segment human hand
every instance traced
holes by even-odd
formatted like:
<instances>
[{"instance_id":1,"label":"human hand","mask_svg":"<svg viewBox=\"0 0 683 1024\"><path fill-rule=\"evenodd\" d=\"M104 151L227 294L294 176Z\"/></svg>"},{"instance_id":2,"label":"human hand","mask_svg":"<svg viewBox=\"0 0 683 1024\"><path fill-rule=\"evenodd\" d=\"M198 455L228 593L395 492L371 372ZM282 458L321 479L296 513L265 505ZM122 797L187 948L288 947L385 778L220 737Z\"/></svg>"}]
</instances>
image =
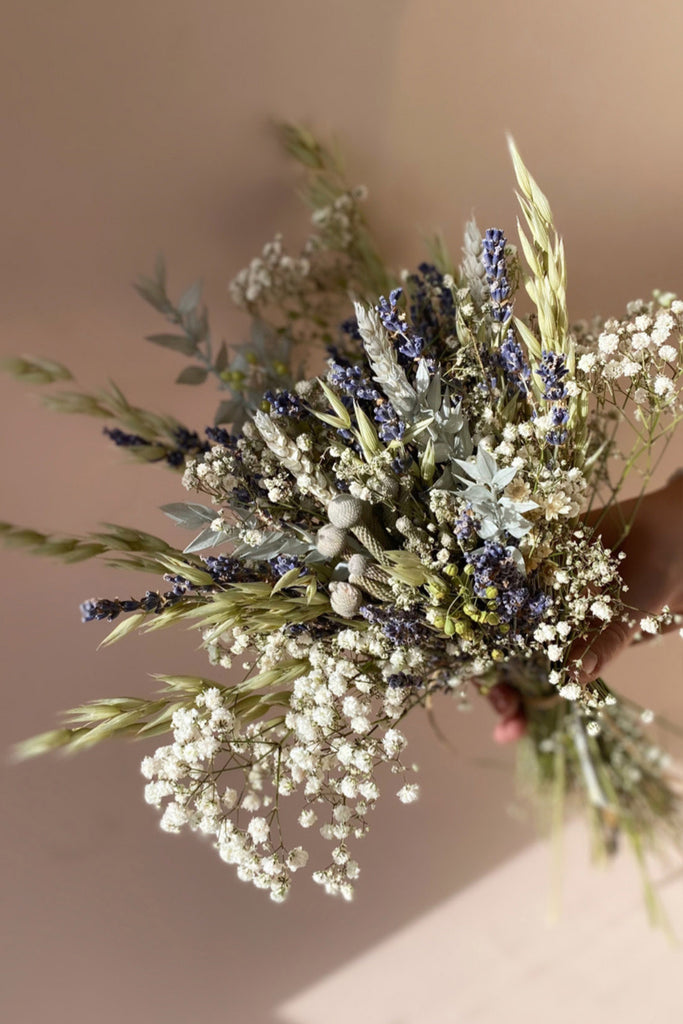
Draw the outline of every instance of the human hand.
<instances>
[{"instance_id":1,"label":"human hand","mask_svg":"<svg viewBox=\"0 0 683 1024\"><path fill-rule=\"evenodd\" d=\"M667 605L673 614L683 614L683 475L677 474L666 486L643 497L639 504L633 499L619 503L605 514L597 512L588 518L589 525L594 524L607 547L616 547L626 556L621 563L621 575L628 588L624 599L634 610L632 624L615 620L603 627L596 624L590 636L576 643L571 651L570 660L581 663L578 679L584 685L601 674L608 663L632 641L642 617L660 612ZM504 682L491 688L487 696L500 718L493 732L494 741L501 743L515 742L523 735L526 725L521 698L517 690ZM624 524L633 521L625 539L619 544Z\"/></svg>"}]
</instances>

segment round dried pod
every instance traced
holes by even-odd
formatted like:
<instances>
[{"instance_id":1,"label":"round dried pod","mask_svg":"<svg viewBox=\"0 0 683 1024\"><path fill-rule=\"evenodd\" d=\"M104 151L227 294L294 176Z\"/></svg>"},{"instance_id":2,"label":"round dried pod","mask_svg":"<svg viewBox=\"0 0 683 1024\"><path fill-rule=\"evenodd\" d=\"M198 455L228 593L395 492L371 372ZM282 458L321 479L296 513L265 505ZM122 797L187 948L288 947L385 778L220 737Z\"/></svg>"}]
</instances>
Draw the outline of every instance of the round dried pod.
<instances>
[{"instance_id":1,"label":"round dried pod","mask_svg":"<svg viewBox=\"0 0 683 1024\"><path fill-rule=\"evenodd\" d=\"M365 575L374 563L373 560L362 554L353 554L348 561L348 565L349 575L353 577L360 577Z\"/></svg>"},{"instance_id":2,"label":"round dried pod","mask_svg":"<svg viewBox=\"0 0 683 1024\"><path fill-rule=\"evenodd\" d=\"M327 524L320 528L316 537L316 547L320 554L328 558L335 558L339 557L347 546L347 535L345 530L331 524Z\"/></svg>"},{"instance_id":3,"label":"round dried pod","mask_svg":"<svg viewBox=\"0 0 683 1024\"><path fill-rule=\"evenodd\" d=\"M358 588L349 583L332 581L329 586L330 592L330 603L333 611L337 614L344 618L352 618L357 614L363 602L364 596Z\"/></svg>"},{"instance_id":4,"label":"round dried pod","mask_svg":"<svg viewBox=\"0 0 683 1024\"><path fill-rule=\"evenodd\" d=\"M368 506L367 502L348 494L340 494L331 500L327 507L328 518L331 524L339 528L348 529L361 523L365 517Z\"/></svg>"}]
</instances>

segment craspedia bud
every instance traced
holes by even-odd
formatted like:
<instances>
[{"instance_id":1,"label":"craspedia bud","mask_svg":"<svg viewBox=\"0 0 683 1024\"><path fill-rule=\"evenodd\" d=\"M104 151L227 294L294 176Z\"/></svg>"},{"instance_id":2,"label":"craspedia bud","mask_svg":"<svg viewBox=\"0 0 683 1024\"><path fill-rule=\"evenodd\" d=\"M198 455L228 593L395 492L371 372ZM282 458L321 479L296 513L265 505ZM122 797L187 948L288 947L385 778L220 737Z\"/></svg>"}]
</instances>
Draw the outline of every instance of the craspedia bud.
<instances>
[{"instance_id":1,"label":"craspedia bud","mask_svg":"<svg viewBox=\"0 0 683 1024\"><path fill-rule=\"evenodd\" d=\"M353 554L348 561L348 568L350 577L363 577L374 563L373 560L362 554Z\"/></svg>"},{"instance_id":2,"label":"craspedia bud","mask_svg":"<svg viewBox=\"0 0 683 1024\"><path fill-rule=\"evenodd\" d=\"M327 509L328 517L332 525L344 529L349 529L361 523L365 516L368 506L367 502L348 494L339 494L329 502Z\"/></svg>"},{"instance_id":3,"label":"craspedia bud","mask_svg":"<svg viewBox=\"0 0 683 1024\"><path fill-rule=\"evenodd\" d=\"M336 558L341 555L347 543L347 536L346 531L333 525L327 524L320 528L316 537L316 547L319 553L325 557L330 558Z\"/></svg>"},{"instance_id":4,"label":"craspedia bud","mask_svg":"<svg viewBox=\"0 0 683 1024\"><path fill-rule=\"evenodd\" d=\"M357 614L363 602L363 594L358 588L349 583L332 581L329 586L330 592L330 603L333 611L337 614L344 618L352 618Z\"/></svg>"}]
</instances>

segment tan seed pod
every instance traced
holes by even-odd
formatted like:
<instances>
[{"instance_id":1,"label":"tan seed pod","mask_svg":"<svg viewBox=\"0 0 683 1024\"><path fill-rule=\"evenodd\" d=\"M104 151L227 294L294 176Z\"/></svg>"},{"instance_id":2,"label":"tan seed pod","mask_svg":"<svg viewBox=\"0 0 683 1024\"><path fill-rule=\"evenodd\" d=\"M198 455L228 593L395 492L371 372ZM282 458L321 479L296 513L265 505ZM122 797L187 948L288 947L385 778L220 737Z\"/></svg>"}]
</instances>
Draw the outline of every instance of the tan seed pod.
<instances>
[{"instance_id":1,"label":"tan seed pod","mask_svg":"<svg viewBox=\"0 0 683 1024\"><path fill-rule=\"evenodd\" d=\"M327 505L327 511L330 522L333 526L345 529L351 528L362 522L366 515L368 507L367 503L349 494L339 494Z\"/></svg>"},{"instance_id":2,"label":"tan seed pod","mask_svg":"<svg viewBox=\"0 0 683 1024\"><path fill-rule=\"evenodd\" d=\"M365 575L370 569L373 564L373 560L362 554L353 554L348 561L348 568L350 576L355 576L360 577Z\"/></svg>"},{"instance_id":3,"label":"tan seed pod","mask_svg":"<svg viewBox=\"0 0 683 1024\"><path fill-rule=\"evenodd\" d=\"M329 524L325 524L318 532L316 538L316 547L320 554L328 558L336 558L340 556L347 545L347 536L346 531L336 526Z\"/></svg>"},{"instance_id":4,"label":"tan seed pod","mask_svg":"<svg viewBox=\"0 0 683 1024\"><path fill-rule=\"evenodd\" d=\"M358 588L349 583L332 581L329 586L330 592L330 603L333 611L337 614L344 618L352 618L357 614L363 602L363 594Z\"/></svg>"}]
</instances>

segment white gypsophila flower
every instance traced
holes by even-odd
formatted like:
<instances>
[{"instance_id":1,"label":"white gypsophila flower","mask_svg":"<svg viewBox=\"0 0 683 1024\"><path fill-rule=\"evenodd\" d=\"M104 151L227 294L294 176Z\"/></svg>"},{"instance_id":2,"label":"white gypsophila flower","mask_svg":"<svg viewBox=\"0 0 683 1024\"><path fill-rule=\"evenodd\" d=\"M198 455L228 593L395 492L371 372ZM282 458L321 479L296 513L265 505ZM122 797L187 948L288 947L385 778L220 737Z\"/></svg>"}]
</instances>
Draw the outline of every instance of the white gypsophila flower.
<instances>
[{"instance_id":1,"label":"white gypsophila flower","mask_svg":"<svg viewBox=\"0 0 683 1024\"><path fill-rule=\"evenodd\" d=\"M599 598L590 605L590 611L594 616L604 622L608 622L612 619L613 615L612 609L605 599Z\"/></svg>"},{"instance_id":2,"label":"white gypsophila flower","mask_svg":"<svg viewBox=\"0 0 683 1024\"><path fill-rule=\"evenodd\" d=\"M597 358L594 352L589 352L581 355L577 363L578 369L586 373L591 372L595 367L597 363Z\"/></svg>"},{"instance_id":3,"label":"white gypsophila flower","mask_svg":"<svg viewBox=\"0 0 683 1024\"><path fill-rule=\"evenodd\" d=\"M562 647L556 644L552 644L547 647L546 652L548 657L550 661L558 661L562 658L564 650Z\"/></svg>"},{"instance_id":4,"label":"white gypsophila flower","mask_svg":"<svg viewBox=\"0 0 683 1024\"><path fill-rule=\"evenodd\" d=\"M648 333L639 331L631 335L630 343L632 350L636 353L640 353L651 346L651 339Z\"/></svg>"},{"instance_id":5,"label":"white gypsophila flower","mask_svg":"<svg viewBox=\"0 0 683 1024\"><path fill-rule=\"evenodd\" d=\"M659 625L656 619L652 616L645 616L640 621L640 627L641 631L650 634L657 634L659 631Z\"/></svg>"},{"instance_id":6,"label":"white gypsophila flower","mask_svg":"<svg viewBox=\"0 0 683 1024\"><path fill-rule=\"evenodd\" d=\"M648 396L646 391L642 387L638 387L633 394L634 402L638 405L644 405L647 401Z\"/></svg>"},{"instance_id":7,"label":"white gypsophila flower","mask_svg":"<svg viewBox=\"0 0 683 1024\"><path fill-rule=\"evenodd\" d=\"M604 333L599 336L598 343L599 352L603 355L613 354L617 350L619 343L619 338L618 334L612 333Z\"/></svg>"},{"instance_id":8,"label":"white gypsophila flower","mask_svg":"<svg viewBox=\"0 0 683 1024\"><path fill-rule=\"evenodd\" d=\"M288 867L291 871L295 871L303 867L308 863L309 855L307 851L301 847L295 847L289 853L286 862Z\"/></svg>"},{"instance_id":9,"label":"white gypsophila flower","mask_svg":"<svg viewBox=\"0 0 683 1024\"><path fill-rule=\"evenodd\" d=\"M406 784L397 793L398 798L401 802L406 804L414 802L419 798L419 784Z\"/></svg>"},{"instance_id":10,"label":"white gypsophila flower","mask_svg":"<svg viewBox=\"0 0 683 1024\"><path fill-rule=\"evenodd\" d=\"M651 332L652 339L658 347L665 343L668 339L675 325L674 319L669 312L662 312L657 315L654 327Z\"/></svg>"},{"instance_id":11,"label":"white gypsophila flower","mask_svg":"<svg viewBox=\"0 0 683 1024\"><path fill-rule=\"evenodd\" d=\"M582 687L576 682L567 682L559 691L560 696L569 701L575 701L579 699L582 693Z\"/></svg>"},{"instance_id":12,"label":"white gypsophila flower","mask_svg":"<svg viewBox=\"0 0 683 1024\"><path fill-rule=\"evenodd\" d=\"M674 385L671 379L659 373L655 378L653 386L655 394L661 397L670 395L674 390Z\"/></svg>"},{"instance_id":13,"label":"white gypsophila flower","mask_svg":"<svg viewBox=\"0 0 683 1024\"><path fill-rule=\"evenodd\" d=\"M255 844L262 844L268 841L270 830L267 820L262 817L252 817L247 827L248 832Z\"/></svg>"},{"instance_id":14,"label":"white gypsophila flower","mask_svg":"<svg viewBox=\"0 0 683 1024\"><path fill-rule=\"evenodd\" d=\"M398 730L392 728L387 731L384 736L382 742L384 748L387 754L390 758L394 758L405 748L407 741L404 735Z\"/></svg>"},{"instance_id":15,"label":"white gypsophila flower","mask_svg":"<svg viewBox=\"0 0 683 1024\"><path fill-rule=\"evenodd\" d=\"M637 375L642 369L641 364L633 360L624 357L620 365L620 371L621 375L627 378L631 378Z\"/></svg>"},{"instance_id":16,"label":"white gypsophila flower","mask_svg":"<svg viewBox=\"0 0 683 1024\"><path fill-rule=\"evenodd\" d=\"M672 362L677 359L678 351L673 346L666 344L659 349L659 354L660 358L668 362Z\"/></svg>"}]
</instances>

